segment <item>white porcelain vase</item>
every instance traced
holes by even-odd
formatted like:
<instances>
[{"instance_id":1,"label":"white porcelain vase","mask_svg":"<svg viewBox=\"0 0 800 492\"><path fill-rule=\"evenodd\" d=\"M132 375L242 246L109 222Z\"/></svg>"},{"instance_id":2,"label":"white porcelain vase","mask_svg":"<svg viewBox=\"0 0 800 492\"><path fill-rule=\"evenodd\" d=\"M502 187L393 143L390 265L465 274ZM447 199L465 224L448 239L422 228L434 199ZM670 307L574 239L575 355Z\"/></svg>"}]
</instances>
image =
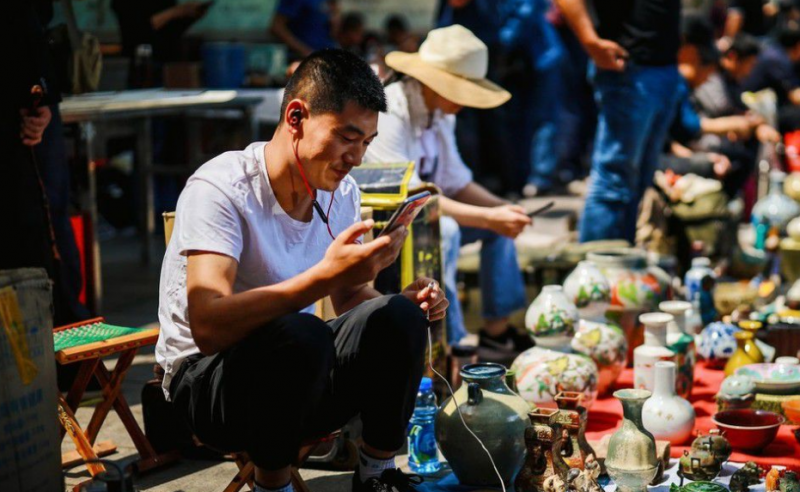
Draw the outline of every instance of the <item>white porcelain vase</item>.
<instances>
[{"instance_id":1,"label":"white porcelain vase","mask_svg":"<svg viewBox=\"0 0 800 492\"><path fill-rule=\"evenodd\" d=\"M676 364L668 361L660 361L655 363L655 386L652 396L644 403L642 415L644 427L658 440L666 440L675 445L681 445L691 438L696 418L694 409L688 401L677 394L675 390Z\"/></svg>"},{"instance_id":2,"label":"white porcelain vase","mask_svg":"<svg viewBox=\"0 0 800 492\"><path fill-rule=\"evenodd\" d=\"M694 368L697 359L695 341L694 337L688 333L686 322L686 314L693 307L689 301L664 301L659 304L659 309L664 312L673 316L674 320L667 325L667 347L676 354L676 391L682 398L688 398L691 394L693 388Z\"/></svg>"},{"instance_id":3,"label":"white porcelain vase","mask_svg":"<svg viewBox=\"0 0 800 492\"><path fill-rule=\"evenodd\" d=\"M565 280L563 286L564 292L570 301L577 306L581 319L597 321L605 319L605 313L610 308L611 291L609 282L599 269L596 264L590 261L581 261Z\"/></svg>"},{"instance_id":4,"label":"white porcelain vase","mask_svg":"<svg viewBox=\"0 0 800 492\"><path fill-rule=\"evenodd\" d=\"M571 346L574 351L590 357L596 364L598 371L598 394L603 395L609 394L613 384L626 366L628 346L624 333L621 328L607 321L597 321L581 319L576 334L571 342Z\"/></svg>"},{"instance_id":5,"label":"white porcelain vase","mask_svg":"<svg viewBox=\"0 0 800 492\"><path fill-rule=\"evenodd\" d=\"M565 294L561 286L557 285L548 285L543 287L541 292L527 310L525 320L526 328L538 347L560 350L568 350L572 337L574 336L579 317L578 309Z\"/></svg>"},{"instance_id":6,"label":"white porcelain vase","mask_svg":"<svg viewBox=\"0 0 800 492\"><path fill-rule=\"evenodd\" d=\"M667 347L667 339L666 332L668 324L674 320L673 316L667 313L654 312L642 314L639 319L645 325L645 342L634 350L634 388L643 389L653 392L655 385L655 363L661 361L669 361L674 363L676 358L675 353Z\"/></svg>"}]
</instances>

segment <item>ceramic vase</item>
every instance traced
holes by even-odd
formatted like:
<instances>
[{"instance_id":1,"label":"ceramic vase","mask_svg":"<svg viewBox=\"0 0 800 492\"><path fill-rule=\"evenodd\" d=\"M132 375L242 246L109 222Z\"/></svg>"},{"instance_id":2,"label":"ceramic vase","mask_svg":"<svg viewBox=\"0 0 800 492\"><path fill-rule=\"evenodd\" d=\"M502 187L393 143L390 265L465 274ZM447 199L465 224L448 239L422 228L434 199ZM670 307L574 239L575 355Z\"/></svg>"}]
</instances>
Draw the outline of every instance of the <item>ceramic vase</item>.
<instances>
[{"instance_id":1,"label":"ceramic vase","mask_svg":"<svg viewBox=\"0 0 800 492\"><path fill-rule=\"evenodd\" d=\"M763 328L763 323L755 320L743 320L738 323L738 327L742 330L752 333L753 337L753 343L748 353L753 359L761 359L761 362L770 362L774 356L775 352L774 347L768 345L764 342L758 339L758 331Z\"/></svg>"},{"instance_id":2,"label":"ceramic vase","mask_svg":"<svg viewBox=\"0 0 800 492\"><path fill-rule=\"evenodd\" d=\"M769 177L770 182L769 191L767 195L756 202L751 213L751 219L754 225L765 224L769 227L777 227L783 232L790 220L800 215L800 205L785 194L783 186L786 174L780 171L771 171Z\"/></svg>"},{"instance_id":3,"label":"ceramic vase","mask_svg":"<svg viewBox=\"0 0 800 492\"><path fill-rule=\"evenodd\" d=\"M632 351L643 342L643 328L638 319L641 314L655 310L660 302L669 298L670 286L659 279L664 277L663 272L658 272L658 267L648 266L645 252L634 249L616 249L605 251L587 253L587 259L595 264L609 282L611 294L609 309L606 314L607 318L622 328L628 342L628 361L632 360Z\"/></svg>"},{"instance_id":4,"label":"ceramic vase","mask_svg":"<svg viewBox=\"0 0 800 492\"><path fill-rule=\"evenodd\" d=\"M561 392L555 398L562 417L564 417L563 423L569 445L562 448L562 457L566 465L570 468L584 469L584 465L588 455L597 455L586 438L585 433L588 420L588 411L582 404L583 395L581 393Z\"/></svg>"},{"instance_id":5,"label":"ceramic vase","mask_svg":"<svg viewBox=\"0 0 800 492\"><path fill-rule=\"evenodd\" d=\"M609 307L611 295L610 286L607 279L592 261L581 261L565 280L563 286L564 293L577 307L581 319L596 320L605 320L605 314Z\"/></svg>"},{"instance_id":6,"label":"ceramic vase","mask_svg":"<svg viewBox=\"0 0 800 492\"><path fill-rule=\"evenodd\" d=\"M655 363L659 361L668 361L675 362L675 353L667 347L667 338L666 333L667 325L675 319L671 314L654 312L641 315L640 319L645 324L645 343L634 350L634 387L652 392L655 385Z\"/></svg>"},{"instance_id":7,"label":"ceramic vase","mask_svg":"<svg viewBox=\"0 0 800 492\"><path fill-rule=\"evenodd\" d=\"M659 304L659 309L664 312L673 316L674 320L667 325L667 347L676 354L675 360L677 369L676 380L676 390L678 395L684 398L688 398L693 388L694 368L696 361L696 348L694 336L690 335L687 330L686 319L686 314L692 307L691 303L684 301L665 301Z\"/></svg>"},{"instance_id":8,"label":"ceramic vase","mask_svg":"<svg viewBox=\"0 0 800 492\"><path fill-rule=\"evenodd\" d=\"M617 379L626 365L628 348L627 341L621 328L609 322L587 320L581 319L575 336L571 342L571 346L574 351L590 357L598 368L598 394L605 395L611 390L612 385Z\"/></svg>"},{"instance_id":9,"label":"ceramic vase","mask_svg":"<svg viewBox=\"0 0 800 492\"><path fill-rule=\"evenodd\" d=\"M758 348L755 344L753 333L746 331L740 331L733 334L737 343L737 349L729 359L725 365L724 371L726 376L731 376L741 367L751 364L762 363L764 360L763 356Z\"/></svg>"},{"instance_id":10,"label":"ceramic vase","mask_svg":"<svg viewBox=\"0 0 800 492\"><path fill-rule=\"evenodd\" d=\"M510 368L517 374L517 386L520 396L532 404L551 408L556 408L555 396L562 391L581 392L584 396L583 405L589 409L597 395L597 387L598 375L597 367L591 359L581 354L575 354L559 351L534 347L519 355Z\"/></svg>"},{"instance_id":11,"label":"ceramic vase","mask_svg":"<svg viewBox=\"0 0 800 492\"><path fill-rule=\"evenodd\" d=\"M655 364L655 387L652 396L644 404L642 414L644 426L657 440L666 440L675 445L684 444L691 436L695 421L695 410L688 401L677 394L675 390L676 374L676 364L672 362L660 361Z\"/></svg>"},{"instance_id":12,"label":"ceramic vase","mask_svg":"<svg viewBox=\"0 0 800 492\"><path fill-rule=\"evenodd\" d=\"M642 412L644 403L651 395L650 391L635 389L617 390L613 395L621 401L623 408L623 425L610 437L605 466L620 492L646 492L647 486L654 478L658 470L658 464L656 454L656 446L654 436L643 427Z\"/></svg>"},{"instance_id":13,"label":"ceramic vase","mask_svg":"<svg viewBox=\"0 0 800 492\"><path fill-rule=\"evenodd\" d=\"M563 291L562 287L557 285L548 285L543 287L539 296L535 299L526 312L525 323L528 331L535 341L538 347L549 348L559 348L568 346L574 334L579 317L577 307L571 303Z\"/></svg>"},{"instance_id":14,"label":"ceramic vase","mask_svg":"<svg viewBox=\"0 0 800 492\"><path fill-rule=\"evenodd\" d=\"M502 365L490 363L479 363L464 366L461 371L462 384L453 396L443 402L436 416L435 425L437 441L442 453L448 461L460 484L474 486L499 486L497 476L480 445L464 426L457 410L458 406L467 425L484 443L506 485L511 485L522 465L525 457L525 431L531 424L528 416L531 406L509 389L504 380L506 371Z\"/></svg>"},{"instance_id":15,"label":"ceramic vase","mask_svg":"<svg viewBox=\"0 0 800 492\"><path fill-rule=\"evenodd\" d=\"M698 347L698 352L707 362L710 367L723 368L736 349L737 344L733 334L739 330L739 328L729 323L719 322L714 322L705 327L702 331L700 337L700 343Z\"/></svg>"}]
</instances>

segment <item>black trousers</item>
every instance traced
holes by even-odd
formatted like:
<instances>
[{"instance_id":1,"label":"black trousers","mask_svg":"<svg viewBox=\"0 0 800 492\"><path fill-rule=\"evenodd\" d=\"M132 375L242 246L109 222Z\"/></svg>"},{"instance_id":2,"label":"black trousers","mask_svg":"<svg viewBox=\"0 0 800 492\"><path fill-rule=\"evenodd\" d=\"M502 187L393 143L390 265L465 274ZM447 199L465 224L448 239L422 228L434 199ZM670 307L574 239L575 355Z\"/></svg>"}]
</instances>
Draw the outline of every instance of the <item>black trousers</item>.
<instances>
[{"instance_id":1,"label":"black trousers","mask_svg":"<svg viewBox=\"0 0 800 492\"><path fill-rule=\"evenodd\" d=\"M257 466L267 470L276 470L294 463L303 440L322 437L341 427L359 413L363 423L363 440L379 450L393 451L402 446L422 375L427 336L425 316L419 308L403 296L393 295L370 300L328 323L308 314L290 314L271 322L231 349L208 357L197 355L184 360L170 384L170 395L177 412L204 444L228 452L246 451Z\"/></svg>"}]
</instances>

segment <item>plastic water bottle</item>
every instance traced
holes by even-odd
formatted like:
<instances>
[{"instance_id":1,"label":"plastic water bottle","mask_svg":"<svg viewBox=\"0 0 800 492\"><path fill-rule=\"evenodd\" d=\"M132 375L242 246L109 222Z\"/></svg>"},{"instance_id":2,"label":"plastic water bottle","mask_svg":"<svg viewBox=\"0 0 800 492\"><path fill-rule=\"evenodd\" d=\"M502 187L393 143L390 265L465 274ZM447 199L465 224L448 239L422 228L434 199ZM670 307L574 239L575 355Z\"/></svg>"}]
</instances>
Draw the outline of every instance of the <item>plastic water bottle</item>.
<instances>
[{"instance_id":1,"label":"plastic water bottle","mask_svg":"<svg viewBox=\"0 0 800 492\"><path fill-rule=\"evenodd\" d=\"M693 303L698 302L703 278L709 275L715 277L713 270L710 267L711 263L708 257L699 257L692 260L691 268L686 272L684 281L686 300Z\"/></svg>"},{"instance_id":2,"label":"plastic water bottle","mask_svg":"<svg viewBox=\"0 0 800 492\"><path fill-rule=\"evenodd\" d=\"M435 438L434 421L438 408L435 394L432 389L432 379L423 376L416 400L415 408L409 423L408 434L409 467L412 472L421 475L433 474L439 471L441 467Z\"/></svg>"}]
</instances>

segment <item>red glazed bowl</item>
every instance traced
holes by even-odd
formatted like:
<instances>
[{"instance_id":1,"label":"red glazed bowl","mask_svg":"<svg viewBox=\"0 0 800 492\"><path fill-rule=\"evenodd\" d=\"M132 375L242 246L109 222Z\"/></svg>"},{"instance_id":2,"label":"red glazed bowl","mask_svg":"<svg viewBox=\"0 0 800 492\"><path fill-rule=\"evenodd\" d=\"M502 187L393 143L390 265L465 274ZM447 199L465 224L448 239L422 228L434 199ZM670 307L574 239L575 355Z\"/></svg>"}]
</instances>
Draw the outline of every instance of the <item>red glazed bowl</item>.
<instances>
[{"instance_id":1,"label":"red glazed bowl","mask_svg":"<svg viewBox=\"0 0 800 492\"><path fill-rule=\"evenodd\" d=\"M785 421L784 417L776 413L763 410L747 409L737 409L719 412L712 417L713 422L723 431L725 436L733 448L746 451L761 451L774 440L780 427Z\"/></svg>"}]
</instances>

